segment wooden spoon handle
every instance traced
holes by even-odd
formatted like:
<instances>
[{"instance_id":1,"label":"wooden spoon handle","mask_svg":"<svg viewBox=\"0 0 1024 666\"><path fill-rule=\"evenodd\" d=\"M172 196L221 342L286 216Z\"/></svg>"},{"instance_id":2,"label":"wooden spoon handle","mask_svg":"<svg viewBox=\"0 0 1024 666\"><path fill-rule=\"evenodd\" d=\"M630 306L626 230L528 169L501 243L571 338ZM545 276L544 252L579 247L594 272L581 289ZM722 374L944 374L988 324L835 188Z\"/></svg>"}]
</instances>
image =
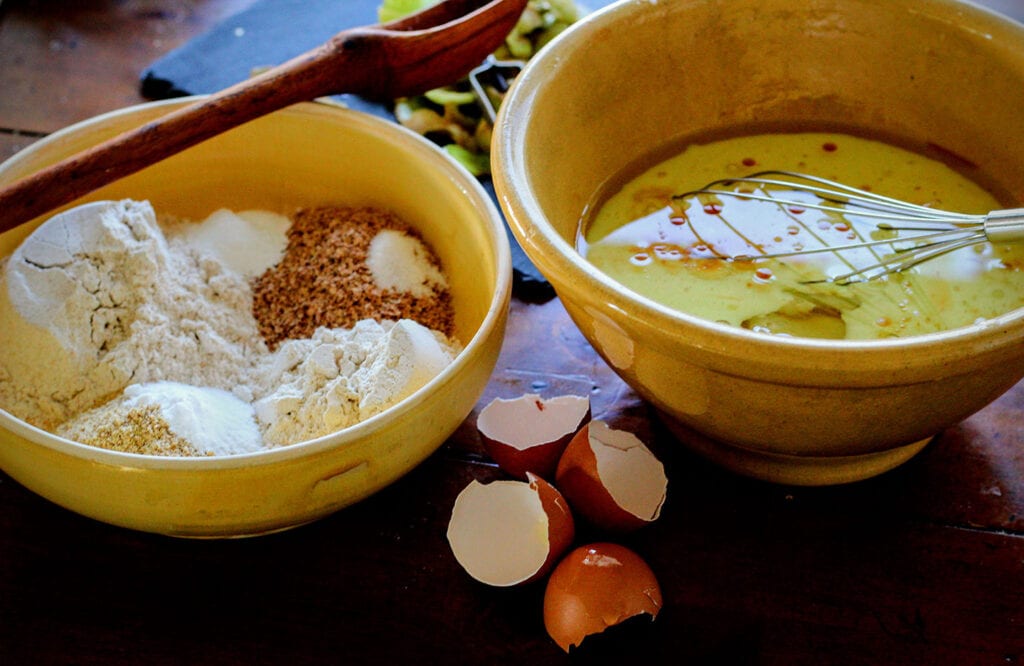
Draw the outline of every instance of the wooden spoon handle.
<instances>
[{"instance_id":1,"label":"wooden spoon handle","mask_svg":"<svg viewBox=\"0 0 1024 666\"><path fill-rule=\"evenodd\" d=\"M0 234L29 220L234 127L290 105L334 93L345 92L385 99L415 94L452 81L465 74L495 49L512 29L525 7L526 0L446 0L420 13L382 26L357 28L338 33L326 43L282 65L59 162L0 191Z\"/></svg>"},{"instance_id":2,"label":"wooden spoon handle","mask_svg":"<svg viewBox=\"0 0 1024 666\"><path fill-rule=\"evenodd\" d=\"M354 47L362 41L376 37L372 32L356 30L340 33L327 43L260 76L250 79L109 140L42 170L0 191L0 232L7 231L26 221L232 128L300 101L309 100L339 90L361 92L373 83L369 81L374 67L358 62L370 49Z\"/></svg>"}]
</instances>

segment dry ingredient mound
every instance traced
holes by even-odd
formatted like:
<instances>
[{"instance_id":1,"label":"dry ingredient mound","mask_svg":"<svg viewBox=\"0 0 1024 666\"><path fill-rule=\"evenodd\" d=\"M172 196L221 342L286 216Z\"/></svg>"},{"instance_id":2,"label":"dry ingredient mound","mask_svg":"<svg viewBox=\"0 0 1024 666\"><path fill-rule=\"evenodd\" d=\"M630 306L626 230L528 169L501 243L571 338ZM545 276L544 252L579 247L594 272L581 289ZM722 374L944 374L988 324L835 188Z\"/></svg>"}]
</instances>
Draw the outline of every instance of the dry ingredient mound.
<instances>
[{"instance_id":1,"label":"dry ingredient mound","mask_svg":"<svg viewBox=\"0 0 1024 666\"><path fill-rule=\"evenodd\" d=\"M263 448L261 434L254 417L251 405L224 390L166 381L128 385L121 396L60 426L56 432L63 436L97 446L121 451L159 455L231 455L254 452Z\"/></svg>"},{"instance_id":2,"label":"dry ingredient mound","mask_svg":"<svg viewBox=\"0 0 1024 666\"><path fill-rule=\"evenodd\" d=\"M27 422L83 443L129 453L172 456L234 455L310 440L358 423L395 404L432 379L452 362L462 347L451 335L453 316L447 284L437 258L417 234L393 213L369 208L321 208L299 211L291 228L287 218L265 211L218 211L202 222L158 219L149 203L126 200L89 205L68 217L58 216L37 229L0 266L0 407Z\"/></svg>"},{"instance_id":3,"label":"dry ingredient mound","mask_svg":"<svg viewBox=\"0 0 1024 666\"><path fill-rule=\"evenodd\" d=\"M89 215L58 216L37 229L8 259L0 274L0 405L20 418L46 430L117 395L127 384L166 380L239 392L242 399L252 400L246 393L250 369L267 350L248 311L252 293L245 279L209 256L199 255L183 242L167 239L149 202L123 201L90 204Z\"/></svg>"},{"instance_id":4,"label":"dry ingredient mound","mask_svg":"<svg viewBox=\"0 0 1024 666\"><path fill-rule=\"evenodd\" d=\"M438 261L414 229L391 211L368 207L318 207L298 210L288 231L288 244L283 260L253 281L253 312L264 340L273 349L284 340L310 338L317 328L350 328L363 319L391 320L410 319L451 337L453 330L453 317L449 291ZM377 255L399 255L400 261L379 260Z\"/></svg>"},{"instance_id":5,"label":"dry ingredient mound","mask_svg":"<svg viewBox=\"0 0 1024 666\"><path fill-rule=\"evenodd\" d=\"M185 457L202 455L193 445L173 432L170 426L163 417L159 406L155 405L133 408L117 409L118 401L113 402L89 411L59 428L57 434L91 446L132 454Z\"/></svg>"},{"instance_id":6,"label":"dry ingredient mound","mask_svg":"<svg viewBox=\"0 0 1024 666\"><path fill-rule=\"evenodd\" d=\"M457 351L443 335L409 319L380 322L365 318L350 328L318 328L311 338L284 342L263 368L257 393L265 395L254 403L256 417L264 429L264 437L270 445L309 440L366 420L406 397L429 381L451 363Z\"/></svg>"}]
</instances>

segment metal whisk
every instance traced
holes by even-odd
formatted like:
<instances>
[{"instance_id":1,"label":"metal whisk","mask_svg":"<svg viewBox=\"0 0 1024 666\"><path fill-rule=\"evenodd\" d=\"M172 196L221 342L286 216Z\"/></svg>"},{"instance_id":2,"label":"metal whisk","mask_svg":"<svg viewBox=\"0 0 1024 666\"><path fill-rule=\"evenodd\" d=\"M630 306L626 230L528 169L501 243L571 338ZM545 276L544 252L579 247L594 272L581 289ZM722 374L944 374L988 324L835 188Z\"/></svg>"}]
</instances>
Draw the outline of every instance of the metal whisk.
<instances>
[{"instance_id":1,"label":"metal whisk","mask_svg":"<svg viewBox=\"0 0 1024 666\"><path fill-rule=\"evenodd\" d=\"M716 180L702 188L673 196L674 203L696 200L702 202L705 212L719 216L731 232L739 238L749 252L731 253L712 243L704 243L709 251L705 256L734 261L743 261L831 253L843 259L850 271L812 282L846 284L871 280L902 271L962 248L985 242L1002 243L1024 241L1024 208L997 210L984 214L962 214L909 203L818 177L787 171L763 171L749 176ZM820 247L805 247L799 244L792 248L776 251L748 230L740 230L722 215L723 198L772 204L793 220L805 209L817 209L841 221L849 243L831 244L820 234L809 228ZM850 251L866 251L871 259L866 265L856 265L845 258ZM694 235L703 241L701 232L695 229Z\"/></svg>"}]
</instances>

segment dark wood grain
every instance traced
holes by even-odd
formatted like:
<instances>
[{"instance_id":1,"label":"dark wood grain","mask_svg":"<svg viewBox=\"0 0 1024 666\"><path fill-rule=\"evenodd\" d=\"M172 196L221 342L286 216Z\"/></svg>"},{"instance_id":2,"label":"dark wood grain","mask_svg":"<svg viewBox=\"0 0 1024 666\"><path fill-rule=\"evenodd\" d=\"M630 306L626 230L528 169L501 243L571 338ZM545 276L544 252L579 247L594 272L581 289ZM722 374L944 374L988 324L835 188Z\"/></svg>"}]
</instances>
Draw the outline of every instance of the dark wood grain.
<instances>
[{"instance_id":1,"label":"dark wood grain","mask_svg":"<svg viewBox=\"0 0 1024 666\"><path fill-rule=\"evenodd\" d=\"M939 437L909 463L875 479L833 488L796 488L757 482L722 470L675 445L646 405L599 359L556 300L539 305L513 301L506 344L480 406L497 395L574 392L591 395L595 416L634 430L665 460L671 486L661 520L622 540L650 561L661 581L667 604L656 622L633 621L586 643L568 659L545 635L541 618L542 585L509 590L480 586L461 571L448 549L444 531L454 498L469 480L500 477L482 451L472 415L438 452L398 482L363 502L306 527L254 539L206 541L179 540L107 526L52 505L0 473L0 664L538 664L573 663L826 664L1024 664L1024 383ZM0 28L0 152L5 157L46 131L130 100L136 75L156 51L136 48L161 24L166 47L197 31L199 24L170 18L182 10L208 21L246 2L61 2L62 12L43 11L59 3L3 1ZM33 40L41 34L89 34L66 70L59 68ZM90 78L91 94L56 104L32 93L13 99L7 90L62 90L72 72ZM581 541L605 536L582 528Z\"/></svg>"},{"instance_id":2,"label":"dark wood grain","mask_svg":"<svg viewBox=\"0 0 1024 666\"><path fill-rule=\"evenodd\" d=\"M0 161L5 160L23 149L27 147L40 138L38 135L18 132L6 132L0 131Z\"/></svg>"},{"instance_id":3,"label":"dark wood grain","mask_svg":"<svg viewBox=\"0 0 1024 666\"><path fill-rule=\"evenodd\" d=\"M253 4L254 0L182 0L175 2L152 0L87 0L76 2L61 0L2 0L0 9L0 128L37 132L50 132L101 113L140 102L138 75L148 63L223 19Z\"/></svg>"}]
</instances>

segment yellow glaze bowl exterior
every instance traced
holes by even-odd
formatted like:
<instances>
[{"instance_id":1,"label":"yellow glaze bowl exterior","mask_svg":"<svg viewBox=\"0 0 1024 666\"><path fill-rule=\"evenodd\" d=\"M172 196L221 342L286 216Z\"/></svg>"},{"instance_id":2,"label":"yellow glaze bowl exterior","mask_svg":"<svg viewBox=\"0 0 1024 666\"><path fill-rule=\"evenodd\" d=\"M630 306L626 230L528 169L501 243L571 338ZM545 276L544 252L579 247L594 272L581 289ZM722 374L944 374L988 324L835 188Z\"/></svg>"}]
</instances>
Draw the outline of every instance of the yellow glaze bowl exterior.
<instances>
[{"instance_id":1,"label":"yellow glaze bowl exterior","mask_svg":"<svg viewBox=\"0 0 1024 666\"><path fill-rule=\"evenodd\" d=\"M29 489L66 508L115 525L171 535L195 537L232 537L277 531L314 520L362 499L396 480L437 449L470 412L487 384L503 339L511 288L511 262L508 243L499 212L477 181L432 144L394 124L360 113L322 104L304 103L252 122L148 168L77 201L129 198L150 200L158 213L201 219L217 208L259 208L287 212L297 207L334 204L390 207L421 232L441 258L450 282L456 316L456 336L465 346L452 365L421 389L393 407L353 427L313 441L254 454L211 458L166 458L125 454L81 445L38 430L0 410L0 468ZM188 99L136 106L82 122L35 143L0 166L0 183L9 183L48 164L186 104ZM0 236L0 256L7 256L42 219Z\"/></svg>"},{"instance_id":2,"label":"yellow glaze bowl exterior","mask_svg":"<svg viewBox=\"0 0 1024 666\"><path fill-rule=\"evenodd\" d=\"M913 456L934 435L985 406L1024 376L1024 311L1019 310L958 330L910 338L859 342L773 337L706 321L668 309L619 285L585 261L573 248L581 215L605 180L639 163L649 164L675 138L755 123L860 125L875 131L939 145L990 173L1010 196L1024 202L1024 27L974 6L948 0L624 0L586 17L560 36L526 67L503 104L495 134L492 160L499 200L518 240L556 290L580 330L616 372L659 411L682 443L737 472L776 482L817 485L855 481L886 471Z\"/></svg>"}]
</instances>

